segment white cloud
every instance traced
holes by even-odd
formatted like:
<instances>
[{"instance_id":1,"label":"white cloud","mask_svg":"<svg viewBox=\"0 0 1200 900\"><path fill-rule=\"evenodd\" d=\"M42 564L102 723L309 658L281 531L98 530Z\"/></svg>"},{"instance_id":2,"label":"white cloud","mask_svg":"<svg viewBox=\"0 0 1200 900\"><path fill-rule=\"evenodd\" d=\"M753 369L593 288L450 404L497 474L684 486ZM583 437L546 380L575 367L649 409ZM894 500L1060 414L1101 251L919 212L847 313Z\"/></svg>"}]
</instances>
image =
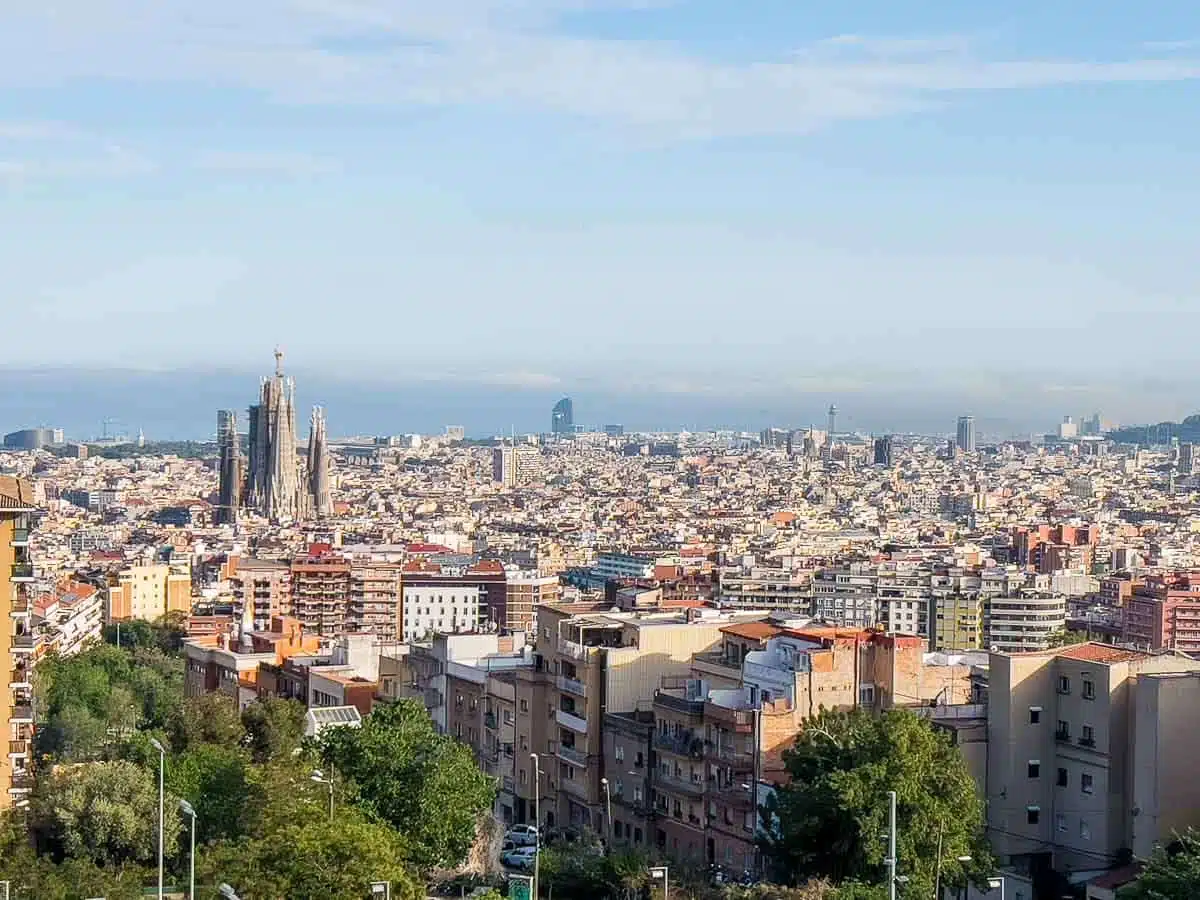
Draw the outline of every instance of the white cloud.
<instances>
[{"instance_id":1,"label":"white cloud","mask_svg":"<svg viewBox=\"0 0 1200 900\"><path fill-rule=\"evenodd\" d=\"M61 123L30 121L0 121L0 180L11 185L31 181L53 180L75 178L118 178L142 174L155 170L152 160L100 136L91 134Z\"/></svg>"},{"instance_id":2,"label":"white cloud","mask_svg":"<svg viewBox=\"0 0 1200 900\"><path fill-rule=\"evenodd\" d=\"M556 23L572 11L608 6L634 9L650 4L627 0L269 0L148 5L138 0L67 0L0 13L0 88L89 79L199 83L246 88L281 102L303 104L478 105L584 116L666 139L735 135L803 133L841 121L894 115L927 108L956 93L1109 83L1182 81L1200 78L1200 60L1175 53L1108 61L1060 59L988 59L976 54L969 41L957 36L898 38L843 35L800 48L788 58L740 64L711 61L664 43L579 38L565 34Z\"/></svg>"}]
</instances>

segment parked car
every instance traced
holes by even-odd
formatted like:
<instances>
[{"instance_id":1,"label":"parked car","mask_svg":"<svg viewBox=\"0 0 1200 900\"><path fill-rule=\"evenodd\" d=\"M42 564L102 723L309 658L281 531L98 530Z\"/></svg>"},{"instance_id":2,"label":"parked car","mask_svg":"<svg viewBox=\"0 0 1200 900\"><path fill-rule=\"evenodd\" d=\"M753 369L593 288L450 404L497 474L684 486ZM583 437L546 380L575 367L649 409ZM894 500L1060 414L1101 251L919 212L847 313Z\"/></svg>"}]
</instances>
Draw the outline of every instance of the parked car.
<instances>
[{"instance_id":1,"label":"parked car","mask_svg":"<svg viewBox=\"0 0 1200 900\"><path fill-rule=\"evenodd\" d=\"M508 829L504 839L506 843L510 843L515 847L526 847L535 846L538 842L538 830L536 826L530 825L514 825Z\"/></svg>"},{"instance_id":2,"label":"parked car","mask_svg":"<svg viewBox=\"0 0 1200 900\"><path fill-rule=\"evenodd\" d=\"M527 871L533 868L534 860L537 849L531 846L525 846L503 852L500 857L501 863L507 867Z\"/></svg>"}]
</instances>

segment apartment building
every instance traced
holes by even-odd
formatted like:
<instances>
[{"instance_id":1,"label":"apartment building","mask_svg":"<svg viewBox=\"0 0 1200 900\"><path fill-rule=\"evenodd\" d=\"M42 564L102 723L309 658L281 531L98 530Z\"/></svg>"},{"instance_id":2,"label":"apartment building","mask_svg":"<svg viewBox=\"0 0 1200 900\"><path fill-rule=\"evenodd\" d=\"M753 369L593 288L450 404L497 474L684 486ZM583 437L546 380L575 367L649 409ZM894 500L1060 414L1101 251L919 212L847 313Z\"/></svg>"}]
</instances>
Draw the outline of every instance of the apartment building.
<instances>
[{"instance_id":1,"label":"apartment building","mask_svg":"<svg viewBox=\"0 0 1200 900\"><path fill-rule=\"evenodd\" d=\"M721 573L717 600L722 608L737 609L786 610L808 615L812 610L812 589L811 572L754 567L747 573Z\"/></svg>"},{"instance_id":2,"label":"apartment building","mask_svg":"<svg viewBox=\"0 0 1200 900\"><path fill-rule=\"evenodd\" d=\"M812 580L813 603L812 610L813 616L826 622L850 628L872 628L879 622L879 610L877 596L878 571L873 563L852 563L847 565L822 569L815 573Z\"/></svg>"},{"instance_id":3,"label":"apartment building","mask_svg":"<svg viewBox=\"0 0 1200 900\"><path fill-rule=\"evenodd\" d=\"M290 564L292 612L308 634L331 636L342 634L346 632L351 586L350 580L351 560L336 551L328 544L312 544L305 555L293 559Z\"/></svg>"},{"instance_id":4,"label":"apartment building","mask_svg":"<svg viewBox=\"0 0 1200 900\"><path fill-rule=\"evenodd\" d=\"M530 632L534 626L534 610L537 605L548 603L557 603L561 598L561 584L556 576L543 576L533 572L509 569L506 578L506 606L503 627L510 632Z\"/></svg>"},{"instance_id":5,"label":"apartment building","mask_svg":"<svg viewBox=\"0 0 1200 900\"><path fill-rule=\"evenodd\" d=\"M964 594L955 592L951 593L940 593L930 600L931 606L928 629L929 649L952 652L979 649L984 643L984 616L985 602L979 593Z\"/></svg>"},{"instance_id":6,"label":"apartment building","mask_svg":"<svg viewBox=\"0 0 1200 900\"><path fill-rule=\"evenodd\" d=\"M469 567L446 567L422 561L414 561L405 565L402 576L402 601L400 633L404 641L419 640L433 634L460 634L502 629L508 620L506 574L502 564L486 560Z\"/></svg>"},{"instance_id":7,"label":"apartment building","mask_svg":"<svg viewBox=\"0 0 1200 900\"><path fill-rule=\"evenodd\" d=\"M5 656L9 675L6 699L0 706L0 715L7 724L8 751L0 760L0 783L6 788L0 796L0 810L25 804L33 787L30 765L34 722L32 684L33 657L37 647L31 621L31 605L29 592L34 581L34 568L29 549L34 509L32 486L27 481L0 475L0 615L9 624L0 630L0 650Z\"/></svg>"},{"instance_id":8,"label":"apartment building","mask_svg":"<svg viewBox=\"0 0 1200 900\"><path fill-rule=\"evenodd\" d=\"M319 637L306 631L299 619L284 617L273 618L269 631L252 631L246 618L235 634L220 633L212 637L186 640L183 647L186 665L184 695L192 698L207 693L223 693L243 708L259 696L259 668L263 664L278 666L293 656L316 655L319 651Z\"/></svg>"},{"instance_id":9,"label":"apartment building","mask_svg":"<svg viewBox=\"0 0 1200 900\"><path fill-rule=\"evenodd\" d=\"M52 651L61 657L67 657L77 653L90 643L101 639L105 608L104 596L94 585L69 581L59 585L53 592L40 596L33 606L35 628L43 633L47 652Z\"/></svg>"},{"instance_id":10,"label":"apartment building","mask_svg":"<svg viewBox=\"0 0 1200 900\"><path fill-rule=\"evenodd\" d=\"M1011 596L990 598L985 605L984 627L988 649L1013 653L1042 650L1048 647L1052 637L1066 628L1067 600L1064 596L1031 590L1022 590Z\"/></svg>"},{"instance_id":11,"label":"apartment building","mask_svg":"<svg viewBox=\"0 0 1200 900\"><path fill-rule=\"evenodd\" d=\"M989 836L996 853L1018 871L1032 874L1045 867L1071 871L1110 868L1128 848L1145 857L1157 840L1169 837L1171 828L1200 822L1200 791L1191 775L1188 729L1196 727L1200 662L1175 654L1153 654L1089 643L1037 653L991 653L989 663L987 800Z\"/></svg>"},{"instance_id":12,"label":"apartment building","mask_svg":"<svg viewBox=\"0 0 1200 900\"><path fill-rule=\"evenodd\" d=\"M919 561L902 559L883 562L878 566L876 589L880 610L880 622L889 632L922 635L931 634L929 621L932 587L931 582L932 572L928 566Z\"/></svg>"},{"instance_id":13,"label":"apartment building","mask_svg":"<svg viewBox=\"0 0 1200 900\"><path fill-rule=\"evenodd\" d=\"M402 629L402 606L401 565L355 557L352 561L349 576L350 582L345 627L347 632L369 632L384 640L393 641L399 637Z\"/></svg>"},{"instance_id":14,"label":"apartment building","mask_svg":"<svg viewBox=\"0 0 1200 900\"><path fill-rule=\"evenodd\" d=\"M184 565L156 564L128 566L110 578L106 616L108 622L136 619L154 622L171 612L191 613L192 605L192 582L190 568Z\"/></svg>"},{"instance_id":15,"label":"apartment building","mask_svg":"<svg viewBox=\"0 0 1200 900\"><path fill-rule=\"evenodd\" d=\"M1200 572L1174 572L1148 576L1143 580L1131 583L1122 608L1122 640L1148 649L1174 649L1189 653L1200 653Z\"/></svg>"},{"instance_id":16,"label":"apartment building","mask_svg":"<svg viewBox=\"0 0 1200 900\"><path fill-rule=\"evenodd\" d=\"M291 584L292 580L291 566L287 561L235 556L230 557L224 566L222 574L230 583L235 601L235 614L240 618L243 607L248 603L253 611L253 625L256 630L266 630L273 617L292 615L293 609Z\"/></svg>"}]
</instances>

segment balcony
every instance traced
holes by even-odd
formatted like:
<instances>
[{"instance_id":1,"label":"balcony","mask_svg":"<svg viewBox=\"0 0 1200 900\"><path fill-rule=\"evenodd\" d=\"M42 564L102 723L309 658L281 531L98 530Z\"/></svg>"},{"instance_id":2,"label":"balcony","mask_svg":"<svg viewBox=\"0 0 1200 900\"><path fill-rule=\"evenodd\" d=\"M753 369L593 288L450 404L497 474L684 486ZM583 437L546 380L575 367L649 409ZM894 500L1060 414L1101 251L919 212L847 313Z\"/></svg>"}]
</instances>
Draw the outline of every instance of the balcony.
<instances>
[{"instance_id":1,"label":"balcony","mask_svg":"<svg viewBox=\"0 0 1200 900\"><path fill-rule=\"evenodd\" d=\"M583 779L561 778L559 782L559 787L567 793L584 800L586 802L591 802L591 797L587 780Z\"/></svg>"},{"instance_id":2,"label":"balcony","mask_svg":"<svg viewBox=\"0 0 1200 900\"><path fill-rule=\"evenodd\" d=\"M560 744L556 752L558 757L576 767L584 768L587 766L588 758L587 754L573 747L567 747Z\"/></svg>"},{"instance_id":3,"label":"balcony","mask_svg":"<svg viewBox=\"0 0 1200 900\"><path fill-rule=\"evenodd\" d=\"M24 758L29 756L30 750L30 742L23 740L10 740L8 754L10 758Z\"/></svg>"},{"instance_id":4,"label":"balcony","mask_svg":"<svg viewBox=\"0 0 1200 900\"><path fill-rule=\"evenodd\" d=\"M1092 749L1096 747L1096 742L1094 738L1080 738L1078 741L1079 746L1086 748Z\"/></svg>"},{"instance_id":5,"label":"balcony","mask_svg":"<svg viewBox=\"0 0 1200 900\"><path fill-rule=\"evenodd\" d=\"M30 606L28 597L23 594L18 593L13 599L10 609L10 616L13 618L24 618L30 613Z\"/></svg>"},{"instance_id":6,"label":"balcony","mask_svg":"<svg viewBox=\"0 0 1200 900\"><path fill-rule=\"evenodd\" d=\"M10 577L12 582L30 582L34 581L34 568L33 563L23 562L13 564L11 568L11 573Z\"/></svg>"},{"instance_id":7,"label":"balcony","mask_svg":"<svg viewBox=\"0 0 1200 900\"><path fill-rule=\"evenodd\" d=\"M484 726L493 731L497 729L497 718L494 712L489 712L484 714Z\"/></svg>"},{"instance_id":8,"label":"balcony","mask_svg":"<svg viewBox=\"0 0 1200 900\"><path fill-rule=\"evenodd\" d=\"M34 779L31 773L25 771L13 772L10 783L9 794L22 794L31 792L34 787Z\"/></svg>"},{"instance_id":9,"label":"balcony","mask_svg":"<svg viewBox=\"0 0 1200 900\"><path fill-rule=\"evenodd\" d=\"M16 547L25 547L29 545L31 530L28 528L18 528L14 529L11 541L11 546Z\"/></svg>"},{"instance_id":10,"label":"balcony","mask_svg":"<svg viewBox=\"0 0 1200 900\"><path fill-rule=\"evenodd\" d=\"M659 689L654 696L654 704L685 715L698 718L703 716L705 705L704 699L687 699Z\"/></svg>"},{"instance_id":11,"label":"balcony","mask_svg":"<svg viewBox=\"0 0 1200 900\"><path fill-rule=\"evenodd\" d=\"M579 680L560 675L556 678L556 683L559 690L577 696L586 698L587 694L587 689L585 683Z\"/></svg>"},{"instance_id":12,"label":"balcony","mask_svg":"<svg viewBox=\"0 0 1200 900\"><path fill-rule=\"evenodd\" d=\"M753 809L756 804L751 784L734 781L717 787L714 792L719 801L733 808L746 809Z\"/></svg>"},{"instance_id":13,"label":"balcony","mask_svg":"<svg viewBox=\"0 0 1200 900\"><path fill-rule=\"evenodd\" d=\"M1071 744L1071 737L1069 731L1061 731L1056 731L1055 736L1056 741Z\"/></svg>"},{"instance_id":14,"label":"balcony","mask_svg":"<svg viewBox=\"0 0 1200 900\"><path fill-rule=\"evenodd\" d=\"M695 759L701 759L704 755L704 741L690 731L684 731L673 734L657 732L654 741L655 747L666 752Z\"/></svg>"},{"instance_id":15,"label":"balcony","mask_svg":"<svg viewBox=\"0 0 1200 900\"><path fill-rule=\"evenodd\" d=\"M10 722L18 724L32 724L34 720L33 707L29 704L19 704L13 706Z\"/></svg>"},{"instance_id":16,"label":"balcony","mask_svg":"<svg viewBox=\"0 0 1200 900\"><path fill-rule=\"evenodd\" d=\"M712 746L707 749L706 757L711 761L726 765L733 771L748 772L753 770L755 760L753 752L725 745L720 747Z\"/></svg>"},{"instance_id":17,"label":"balcony","mask_svg":"<svg viewBox=\"0 0 1200 900\"><path fill-rule=\"evenodd\" d=\"M587 723L585 718L560 709L556 711L556 720L559 725L579 734L587 734Z\"/></svg>"},{"instance_id":18,"label":"balcony","mask_svg":"<svg viewBox=\"0 0 1200 900\"><path fill-rule=\"evenodd\" d=\"M515 791L515 782L512 776L503 776L502 781L502 788L503 792L511 794Z\"/></svg>"},{"instance_id":19,"label":"balcony","mask_svg":"<svg viewBox=\"0 0 1200 900\"><path fill-rule=\"evenodd\" d=\"M29 670L20 667L10 671L10 676L9 689L27 689L31 687L31 683L29 680Z\"/></svg>"},{"instance_id":20,"label":"balcony","mask_svg":"<svg viewBox=\"0 0 1200 900\"><path fill-rule=\"evenodd\" d=\"M655 783L657 788L670 792L681 793L696 797L703 796L705 789L704 782L683 776L666 775L658 771L655 776Z\"/></svg>"},{"instance_id":21,"label":"balcony","mask_svg":"<svg viewBox=\"0 0 1200 900\"><path fill-rule=\"evenodd\" d=\"M32 653L35 648L35 638L31 635L25 633L20 635L14 635L11 639L11 652L21 654Z\"/></svg>"}]
</instances>

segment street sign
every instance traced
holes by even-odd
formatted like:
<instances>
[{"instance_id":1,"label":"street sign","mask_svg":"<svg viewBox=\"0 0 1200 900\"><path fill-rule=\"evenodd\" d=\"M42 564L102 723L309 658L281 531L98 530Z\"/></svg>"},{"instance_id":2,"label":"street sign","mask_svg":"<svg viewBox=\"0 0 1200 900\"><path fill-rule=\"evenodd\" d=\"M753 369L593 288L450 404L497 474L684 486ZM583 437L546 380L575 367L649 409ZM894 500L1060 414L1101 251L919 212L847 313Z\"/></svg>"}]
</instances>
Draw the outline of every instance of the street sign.
<instances>
[{"instance_id":1,"label":"street sign","mask_svg":"<svg viewBox=\"0 0 1200 900\"><path fill-rule=\"evenodd\" d=\"M532 876L511 875L509 879L509 889L508 896L509 900L532 900Z\"/></svg>"}]
</instances>

